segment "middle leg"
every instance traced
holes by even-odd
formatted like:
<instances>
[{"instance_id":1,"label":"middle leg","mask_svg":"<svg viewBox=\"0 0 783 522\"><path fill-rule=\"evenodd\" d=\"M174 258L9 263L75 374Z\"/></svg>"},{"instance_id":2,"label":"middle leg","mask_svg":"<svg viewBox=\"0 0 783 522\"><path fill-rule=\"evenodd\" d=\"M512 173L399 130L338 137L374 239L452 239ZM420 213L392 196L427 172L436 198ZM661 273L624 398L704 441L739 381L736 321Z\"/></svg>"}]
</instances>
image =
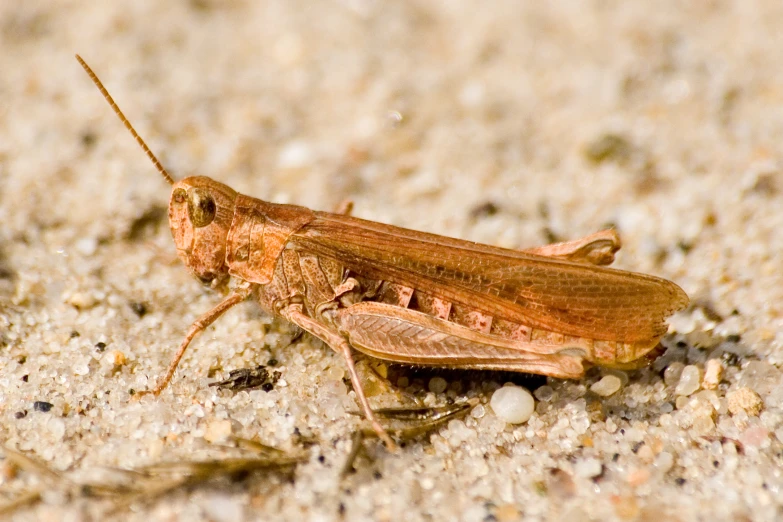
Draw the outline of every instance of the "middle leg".
<instances>
[{"instance_id":1,"label":"middle leg","mask_svg":"<svg viewBox=\"0 0 783 522\"><path fill-rule=\"evenodd\" d=\"M619 235L615 229L607 229L576 240L537 247L523 250L522 252L549 257L553 257L570 261L602 266L611 264L614 260L614 254L622 247Z\"/></svg>"},{"instance_id":2,"label":"middle leg","mask_svg":"<svg viewBox=\"0 0 783 522\"><path fill-rule=\"evenodd\" d=\"M300 304L292 304L280 311L281 316L320 339L345 358L353 386L362 409L366 417L381 440L383 440L389 450L396 451L396 445L377 419L364 392L362 384L355 367L351 346L345 338L303 313Z\"/></svg>"}]
</instances>

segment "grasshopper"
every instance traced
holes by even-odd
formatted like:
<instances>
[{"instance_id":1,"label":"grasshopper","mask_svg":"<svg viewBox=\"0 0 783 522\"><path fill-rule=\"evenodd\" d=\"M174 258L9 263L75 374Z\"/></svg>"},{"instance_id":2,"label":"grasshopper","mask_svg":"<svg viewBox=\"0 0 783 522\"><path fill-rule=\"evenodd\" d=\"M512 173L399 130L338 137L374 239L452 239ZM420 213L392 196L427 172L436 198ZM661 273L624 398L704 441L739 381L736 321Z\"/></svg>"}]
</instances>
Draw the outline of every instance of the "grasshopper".
<instances>
[{"instance_id":1,"label":"grasshopper","mask_svg":"<svg viewBox=\"0 0 783 522\"><path fill-rule=\"evenodd\" d=\"M390 449L396 446L374 415L354 365L353 350L391 362L454 368L505 370L574 379L582 377L588 365L625 369L643 367L658 354L659 340L667 331L665 319L688 304L688 296L675 284L659 277L607 268L621 244L618 234L612 228L572 241L523 250L506 249L387 225L338 213L323 212L288 204L277 204L246 196L209 177L195 176L175 181L139 136L90 67L77 55L78 61L165 180L172 186L168 215L177 254L191 273L203 283L227 296L192 324L163 376L149 393L157 395L170 383L179 362L193 338L231 308L248 299L315 336L344 357L359 404L374 430Z\"/></svg>"}]
</instances>

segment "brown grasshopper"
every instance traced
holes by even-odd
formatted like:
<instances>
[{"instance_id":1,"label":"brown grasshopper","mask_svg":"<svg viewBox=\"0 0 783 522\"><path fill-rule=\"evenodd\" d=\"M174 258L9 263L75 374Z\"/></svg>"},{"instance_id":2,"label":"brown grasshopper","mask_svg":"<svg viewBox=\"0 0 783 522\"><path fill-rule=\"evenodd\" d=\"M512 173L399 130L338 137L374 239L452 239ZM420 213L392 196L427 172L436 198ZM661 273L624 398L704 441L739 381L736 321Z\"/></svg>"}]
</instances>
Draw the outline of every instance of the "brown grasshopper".
<instances>
[{"instance_id":1,"label":"brown grasshopper","mask_svg":"<svg viewBox=\"0 0 783 522\"><path fill-rule=\"evenodd\" d=\"M175 182L128 121L90 67L77 55L79 62L171 188L169 222L179 258L201 282L228 294L221 302L193 323L164 375L150 393L157 395L167 386L191 340L227 310L251 297L263 308L287 320L326 343L345 358L360 407L381 439L392 449L395 445L374 415L355 369L352 349L392 362L469 369L490 369L535 373L561 378L581 378L588 364L625 369L642 367L651 361L666 329L665 318L688 305L688 297L675 283L652 276L607 268L621 244L615 230L605 230L577 240L525 250L512 250L395 227L338 213L316 211L300 206L271 203L244 195L208 177L193 176Z\"/></svg>"}]
</instances>

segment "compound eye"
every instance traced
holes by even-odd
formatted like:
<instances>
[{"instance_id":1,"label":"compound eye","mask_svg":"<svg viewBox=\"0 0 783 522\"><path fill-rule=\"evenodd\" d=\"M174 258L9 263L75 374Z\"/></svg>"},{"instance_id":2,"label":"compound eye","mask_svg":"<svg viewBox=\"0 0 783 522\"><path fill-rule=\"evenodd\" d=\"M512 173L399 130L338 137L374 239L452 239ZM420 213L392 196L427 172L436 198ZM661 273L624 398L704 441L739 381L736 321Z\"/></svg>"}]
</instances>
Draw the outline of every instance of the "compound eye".
<instances>
[{"instance_id":1,"label":"compound eye","mask_svg":"<svg viewBox=\"0 0 783 522\"><path fill-rule=\"evenodd\" d=\"M192 188L188 193L188 212L191 223L196 228L201 228L210 224L215 219L216 207L215 202L209 192L200 188Z\"/></svg>"}]
</instances>

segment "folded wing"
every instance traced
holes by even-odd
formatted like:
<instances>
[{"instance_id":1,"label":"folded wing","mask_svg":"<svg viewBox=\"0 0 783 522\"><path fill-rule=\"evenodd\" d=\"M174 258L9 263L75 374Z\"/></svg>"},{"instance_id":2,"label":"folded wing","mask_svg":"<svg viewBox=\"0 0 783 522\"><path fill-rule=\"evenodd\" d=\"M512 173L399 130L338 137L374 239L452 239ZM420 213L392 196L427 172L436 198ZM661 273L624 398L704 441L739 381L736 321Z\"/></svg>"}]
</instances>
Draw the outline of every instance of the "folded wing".
<instances>
[{"instance_id":1,"label":"folded wing","mask_svg":"<svg viewBox=\"0 0 783 522\"><path fill-rule=\"evenodd\" d=\"M545 257L401 228L338 214L316 212L316 218L289 238L288 248L301 249L336 260L357 273L367 277L395 282L459 303L473 307L491 315L534 327L580 337L627 342L642 341L659 337L666 332L665 318L688 304L687 295L674 283L657 277Z\"/></svg>"}]
</instances>

